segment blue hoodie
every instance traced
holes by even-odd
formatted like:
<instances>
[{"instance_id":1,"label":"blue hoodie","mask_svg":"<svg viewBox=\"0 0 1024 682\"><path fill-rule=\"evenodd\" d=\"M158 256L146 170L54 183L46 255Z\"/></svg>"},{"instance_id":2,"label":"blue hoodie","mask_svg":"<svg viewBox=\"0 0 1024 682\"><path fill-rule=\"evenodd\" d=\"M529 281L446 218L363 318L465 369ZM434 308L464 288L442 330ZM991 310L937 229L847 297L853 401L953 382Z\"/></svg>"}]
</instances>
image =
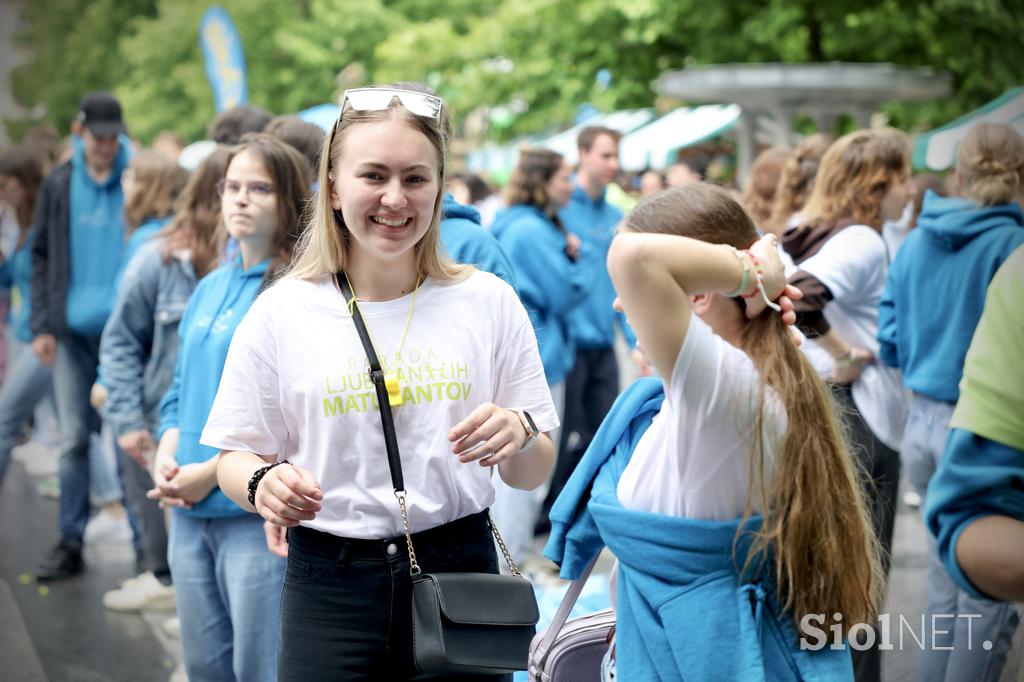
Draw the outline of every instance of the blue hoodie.
<instances>
[{"instance_id":1,"label":"blue hoodie","mask_svg":"<svg viewBox=\"0 0 1024 682\"><path fill-rule=\"evenodd\" d=\"M613 347L615 340L615 325L617 319L630 346L635 346L635 336L626 323L623 315L613 310L612 304L616 295L606 265L608 252L615 228L623 217L622 211L607 201L605 191L597 201L577 185L569 202L560 212L559 216L568 230L578 236L587 247L587 257L582 263L590 272L591 287L584 302L574 310L570 316L571 334L578 347L586 349L604 349Z\"/></svg>"},{"instance_id":2,"label":"blue hoodie","mask_svg":"<svg viewBox=\"0 0 1024 682\"><path fill-rule=\"evenodd\" d=\"M584 300L588 285L588 274L581 263L586 257L585 249L581 254L580 261L575 263L567 257L565 237L548 217L538 208L523 204L518 204L498 212L491 230L509 258L513 266L521 300L526 308L537 335L541 358L549 386L561 382L575 364L575 347L569 332L569 313Z\"/></svg>"},{"instance_id":3,"label":"blue hoodie","mask_svg":"<svg viewBox=\"0 0 1024 682\"><path fill-rule=\"evenodd\" d=\"M473 265L480 269L494 274L510 284L516 290L516 284L511 263L493 234L482 227L479 211L475 208L458 203L450 193L446 193L443 200L440 230L441 241L449 254L456 262Z\"/></svg>"},{"instance_id":4,"label":"blue hoodie","mask_svg":"<svg viewBox=\"0 0 1024 682\"><path fill-rule=\"evenodd\" d=\"M12 332L16 340L23 343L31 343L33 336L29 325L31 306L31 299L30 288L32 272L31 253L32 237L31 233L23 245L17 248L6 261L0 264L0 289L13 289L18 291L17 299L12 299L12 306L10 310L10 324Z\"/></svg>"},{"instance_id":5,"label":"blue hoodie","mask_svg":"<svg viewBox=\"0 0 1024 682\"><path fill-rule=\"evenodd\" d=\"M965 356L984 307L986 291L995 273L1015 248L1024 243L1024 214L1016 203L981 208L967 199L941 197L929 191L925 197L917 227L907 237L890 267L885 291L879 303L879 357L885 364L902 369L904 386L931 399L952 403L957 401Z\"/></svg>"},{"instance_id":6,"label":"blue hoodie","mask_svg":"<svg viewBox=\"0 0 1024 682\"><path fill-rule=\"evenodd\" d=\"M207 461L218 453L217 449L199 444L199 439L215 399L230 343L236 328L257 296L270 263L269 259L246 270L242 269L240 255L234 261L215 270L201 280L190 298L179 327L180 343L173 381L160 406L160 437L168 428L179 428L180 434L176 460L179 466ZM183 513L202 518L237 516L247 514L216 487L208 496Z\"/></svg>"},{"instance_id":7,"label":"blue hoodie","mask_svg":"<svg viewBox=\"0 0 1024 682\"><path fill-rule=\"evenodd\" d=\"M119 148L109 177L98 185L87 172L83 140L75 135L72 139L73 157L71 165L69 222L70 256L66 312L68 326L71 331L82 336L99 337L112 308L116 292L115 280L124 250L123 200L121 176L130 159L130 143L127 137L121 135Z\"/></svg>"},{"instance_id":8,"label":"blue hoodie","mask_svg":"<svg viewBox=\"0 0 1024 682\"><path fill-rule=\"evenodd\" d=\"M853 680L850 653L844 649L801 650L791 614L781 611L770 574L740 576L738 571L749 555L751 535L739 530L758 530L762 517L721 521L690 519L623 508L617 497L617 484L637 444L664 400L663 382L653 377L637 380L619 396L551 510L552 532L543 554L560 566L562 578L575 579L605 545L618 557L616 656L619 671L629 671L629 679L681 682L685 679L762 681L796 680ZM722 653L715 658L705 655L714 649Z\"/></svg>"}]
</instances>

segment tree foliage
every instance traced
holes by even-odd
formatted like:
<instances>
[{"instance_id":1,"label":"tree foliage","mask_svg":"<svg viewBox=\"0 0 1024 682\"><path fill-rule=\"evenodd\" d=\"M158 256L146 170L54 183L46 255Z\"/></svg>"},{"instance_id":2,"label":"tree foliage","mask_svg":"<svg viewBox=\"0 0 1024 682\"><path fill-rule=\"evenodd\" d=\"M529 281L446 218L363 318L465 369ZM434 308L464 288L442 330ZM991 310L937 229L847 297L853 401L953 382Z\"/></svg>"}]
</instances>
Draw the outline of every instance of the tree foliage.
<instances>
[{"instance_id":1,"label":"tree foliage","mask_svg":"<svg viewBox=\"0 0 1024 682\"><path fill-rule=\"evenodd\" d=\"M1024 51L1024 13L1008 0L746 0L509 0L492 4L458 0L222 0L244 39L251 102L281 114L333 99L340 88L364 82L423 80L441 92L464 120L472 112L480 121L491 121L490 136L507 137L569 123L582 103L591 103L602 109L651 106L657 97L652 84L663 71L701 64L737 62L878 61L927 66L953 74L954 95L944 101L886 105L894 124L909 128L929 128L970 110L1020 82ZM76 110L78 98L85 90L103 86L120 94L133 132L146 140L161 129L173 129L190 138L200 138L214 111L198 44L198 22L208 0L52 0L28 5L30 27L23 40L34 48L35 59L15 73L15 94L23 104L45 103L49 119L63 127ZM611 72L610 82L597 77L604 70Z\"/></svg>"}]
</instances>

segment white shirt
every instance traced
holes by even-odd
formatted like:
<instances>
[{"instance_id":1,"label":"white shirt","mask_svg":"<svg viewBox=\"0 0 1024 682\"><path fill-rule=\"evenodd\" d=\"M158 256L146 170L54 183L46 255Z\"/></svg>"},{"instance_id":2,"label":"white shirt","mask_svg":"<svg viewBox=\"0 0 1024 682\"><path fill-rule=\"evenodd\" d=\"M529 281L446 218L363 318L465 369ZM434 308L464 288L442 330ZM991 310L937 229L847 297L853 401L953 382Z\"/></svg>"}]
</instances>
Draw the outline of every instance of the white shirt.
<instances>
[{"instance_id":1,"label":"white shirt","mask_svg":"<svg viewBox=\"0 0 1024 682\"><path fill-rule=\"evenodd\" d=\"M694 314L665 391L665 401L649 428L641 438L618 484L617 492L620 502L627 508L695 519L726 521L741 517L747 506L751 459L755 451L755 419L760 400L759 391L763 383L749 356L719 337ZM764 445L764 481L770 486L775 455L783 440L787 426L785 410L774 391L768 388L765 392L763 439ZM759 486L755 484L751 509L759 510Z\"/></svg>"},{"instance_id":2,"label":"white shirt","mask_svg":"<svg viewBox=\"0 0 1024 682\"><path fill-rule=\"evenodd\" d=\"M402 524L392 484L380 418L366 357L343 297L330 277L321 281L283 280L259 296L234 335L217 396L200 442L217 448L277 456L312 472L325 494L320 513L305 526L344 537L379 539L401 535ZM429 279L420 286L402 353L396 356L412 300L412 294L392 301L359 304L385 371L397 370L406 403L393 408L412 532L428 529L486 509L493 502L492 469L475 462L463 464L451 453L447 432L485 401L530 412L541 432L551 431L559 425L527 313L510 286L493 275L477 271L462 282L441 284Z\"/></svg>"},{"instance_id":3,"label":"white shirt","mask_svg":"<svg viewBox=\"0 0 1024 682\"><path fill-rule=\"evenodd\" d=\"M870 351L877 357L879 346L877 339L879 302L885 287L888 267L887 248L880 234L869 226L857 225L845 228L827 241L817 253L800 264L800 268L815 277L828 287L834 298L824 309L825 319L847 343ZM909 397L903 386L900 371L877 360L865 366L858 380L853 384L852 393L856 406L873 433L890 448L898 450L902 437Z\"/></svg>"}]
</instances>

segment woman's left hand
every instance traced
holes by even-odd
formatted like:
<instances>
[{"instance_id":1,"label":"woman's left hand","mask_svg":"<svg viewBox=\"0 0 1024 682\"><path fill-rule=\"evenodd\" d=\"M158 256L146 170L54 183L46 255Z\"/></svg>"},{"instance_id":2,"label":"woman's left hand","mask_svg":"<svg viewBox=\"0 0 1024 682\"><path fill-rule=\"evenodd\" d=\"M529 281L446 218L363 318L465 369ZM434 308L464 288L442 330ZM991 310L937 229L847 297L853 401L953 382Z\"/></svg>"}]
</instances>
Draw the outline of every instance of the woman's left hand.
<instances>
[{"instance_id":1,"label":"woman's left hand","mask_svg":"<svg viewBox=\"0 0 1024 682\"><path fill-rule=\"evenodd\" d=\"M510 410L498 406L492 403L485 403L477 408L467 417L456 425L449 431L448 440L452 443L451 450L464 463L479 461L481 466L493 466L517 454L526 438L527 434L517 414Z\"/></svg>"}]
</instances>

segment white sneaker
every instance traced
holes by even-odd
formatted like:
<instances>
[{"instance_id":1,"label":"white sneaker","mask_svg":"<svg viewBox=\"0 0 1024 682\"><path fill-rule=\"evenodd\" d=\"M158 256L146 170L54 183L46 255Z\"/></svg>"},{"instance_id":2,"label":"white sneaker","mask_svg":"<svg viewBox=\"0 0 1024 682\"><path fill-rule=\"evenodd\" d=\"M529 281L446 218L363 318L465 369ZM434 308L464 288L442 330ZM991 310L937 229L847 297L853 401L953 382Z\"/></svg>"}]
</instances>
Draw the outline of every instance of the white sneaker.
<instances>
[{"instance_id":1,"label":"white sneaker","mask_svg":"<svg viewBox=\"0 0 1024 682\"><path fill-rule=\"evenodd\" d=\"M164 621L160 626L164 634L173 639L180 639L181 633L181 627L180 620L176 615Z\"/></svg>"},{"instance_id":2,"label":"white sneaker","mask_svg":"<svg viewBox=\"0 0 1024 682\"><path fill-rule=\"evenodd\" d=\"M105 544L111 544L130 543L132 539L132 532L125 511L119 514L103 509L92 518L86 525L83 539L86 544L100 543Z\"/></svg>"},{"instance_id":3,"label":"white sneaker","mask_svg":"<svg viewBox=\"0 0 1024 682\"><path fill-rule=\"evenodd\" d=\"M175 605L174 601L175 593L173 585L163 585L152 572L147 572L133 579L127 580L120 589L110 591L104 594L102 601L106 608L117 611L136 611L146 609L173 609Z\"/></svg>"}]
</instances>

